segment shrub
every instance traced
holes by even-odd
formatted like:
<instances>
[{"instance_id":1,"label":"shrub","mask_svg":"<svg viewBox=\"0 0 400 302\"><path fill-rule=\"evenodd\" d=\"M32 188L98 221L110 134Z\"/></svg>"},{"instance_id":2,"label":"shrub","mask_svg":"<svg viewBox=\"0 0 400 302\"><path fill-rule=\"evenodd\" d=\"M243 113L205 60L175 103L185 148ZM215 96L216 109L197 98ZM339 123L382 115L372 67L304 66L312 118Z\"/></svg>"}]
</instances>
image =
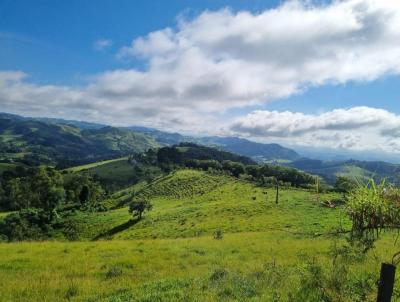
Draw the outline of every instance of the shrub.
<instances>
[{"instance_id":1,"label":"shrub","mask_svg":"<svg viewBox=\"0 0 400 302\"><path fill-rule=\"evenodd\" d=\"M105 278L108 279L116 278L122 275L123 273L122 269L121 268L116 266L112 266L107 272L106 271Z\"/></svg>"},{"instance_id":2,"label":"shrub","mask_svg":"<svg viewBox=\"0 0 400 302\"><path fill-rule=\"evenodd\" d=\"M222 268L218 268L211 274L210 279L212 281L219 281L227 277L228 275L228 271L226 269Z\"/></svg>"},{"instance_id":3,"label":"shrub","mask_svg":"<svg viewBox=\"0 0 400 302\"><path fill-rule=\"evenodd\" d=\"M70 285L66 291L65 296L65 298L68 300L72 300L70 299L78 295L79 291L79 290L78 286L74 283Z\"/></svg>"},{"instance_id":4,"label":"shrub","mask_svg":"<svg viewBox=\"0 0 400 302\"><path fill-rule=\"evenodd\" d=\"M214 234L214 239L219 240L223 239L223 234L222 230L219 229L215 231Z\"/></svg>"}]
</instances>

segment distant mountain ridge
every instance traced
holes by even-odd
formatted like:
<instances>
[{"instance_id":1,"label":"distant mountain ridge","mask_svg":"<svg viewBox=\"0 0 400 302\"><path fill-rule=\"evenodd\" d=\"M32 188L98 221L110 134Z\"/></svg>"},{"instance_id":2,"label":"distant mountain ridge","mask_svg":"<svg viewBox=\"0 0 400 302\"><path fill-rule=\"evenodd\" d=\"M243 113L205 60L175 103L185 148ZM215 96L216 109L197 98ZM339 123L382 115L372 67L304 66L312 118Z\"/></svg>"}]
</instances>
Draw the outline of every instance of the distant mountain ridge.
<instances>
[{"instance_id":1,"label":"distant mountain ridge","mask_svg":"<svg viewBox=\"0 0 400 302\"><path fill-rule=\"evenodd\" d=\"M371 178L373 178L377 180L386 179L390 182L400 186L400 165L381 161L365 161L353 160L331 161L326 161L304 158L302 158L287 164L287 165L312 174L320 176L333 185L337 175L345 176L360 181L366 181Z\"/></svg>"},{"instance_id":2,"label":"distant mountain ridge","mask_svg":"<svg viewBox=\"0 0 400 302\"><path fill-rule=\"evenodd\" d=\"M49 124L61 124L73 126L82 129L98 129L108 126L104 124L103 124L87 122L84 121L70 120L58 118L35 117L24 117L19 115L6 113L1 113L0 111L0 118L7 118L15 120L20 120L20 121L24 120L26 121L31 120L43 122Z\"/></svg>"},{"instance_id":3,"label":"distant mountain ridge","mask_svg":"<svg viewBox=\"0 0 400 302\"><path fill-rule=\"evenodd\" d=\"M216 136L198 137L184 136L178 133L172 133L161 131L156 129L137 126L128 127L128 129L143 133L152 137L161 144L171 145L185 142L189 142L217 148L223 150L252 158L257 161L272 160L295 160L300 158L300 155L295 151L277 144L267 144L254 142L246 139L235 137L224 137Z\"/></svg>"},{"instance_id":4,"label":"distant mountain ridge","mask_svg":"<svg viewBox=\"0 0 400 302\"><path fill-rule=\"evenodd\" d=\"M85 163L127 155L136 152L142 152L150 148L159 146L159 144L151 137L128 130L108 126L100 128L87 128L88 125L82 128L72 125L61 123L57 123L53 120L49 121L44 121L5 114L0 114L0 160L5 161L16 161L26 163L31 165L44 164L68 166L69 165Z\"/></svg>"},{"instance_id":5,"label":"distant mountain ridge","mask_svg":"<svg viewBox=\"0 0 400 302\"><path fill-rule=\"evenodd\" d=\"M0 113L0 161L16 161L37 164L41 163L65 166L75 165L113 158L144 151L150 148L155 148L189 142L215 148L247 157L259 162L266 162L293 167L322 177L330 183L334 182L337 175L342 175L360 179L367 179L373 177L378 179L385 178L394 183L400 184L400 165L380 161L344 160L323 160L303 158L295 151L277 144L269 144L259 143L236 137L221 137L215 136L201 137L185 136L178 133L170 133L151 128L136 126L119 128L100 124L69 120L49 118L32 118L4 113Z\"/></svg>"},{"instance_id":6,"label":"distant mountain ridge","mask_svg":"<svg viewBox=\"0 0 400 302\"><path fill-rule=\"evenodd\" d=\"M267 144L250 141L246 139L235 137L220 137L215 136L211 137L206 137L199 139L200 143L221 148L226 151L232 152L246 156L256 159L267 160L281 159L288 160L295 160L300 158L300 155L295 151L291 149L282 146L278 144Z\"/></svg>"}]
</instances>

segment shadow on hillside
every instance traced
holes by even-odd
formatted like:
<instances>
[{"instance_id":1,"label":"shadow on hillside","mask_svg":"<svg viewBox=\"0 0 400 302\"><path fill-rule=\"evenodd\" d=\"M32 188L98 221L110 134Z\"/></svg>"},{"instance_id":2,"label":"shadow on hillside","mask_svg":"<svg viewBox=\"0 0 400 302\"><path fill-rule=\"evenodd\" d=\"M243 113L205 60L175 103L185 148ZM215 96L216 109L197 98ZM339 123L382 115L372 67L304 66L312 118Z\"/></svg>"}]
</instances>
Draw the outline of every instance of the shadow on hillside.
<instances>
[{"instance_id":1,"label":"shadow on hillside","mask_svg":"<svg viewBox=\"0 0 400 302\"><path fill-rule=\"evenodd\" d=\"M134 225L140 221L137 217L136 219L131 219L128 221L109 230L98 235L91 240L94 241L101 239L105 239L113 236L114 235L127 229Z\"/></svg>"}]
</instances>

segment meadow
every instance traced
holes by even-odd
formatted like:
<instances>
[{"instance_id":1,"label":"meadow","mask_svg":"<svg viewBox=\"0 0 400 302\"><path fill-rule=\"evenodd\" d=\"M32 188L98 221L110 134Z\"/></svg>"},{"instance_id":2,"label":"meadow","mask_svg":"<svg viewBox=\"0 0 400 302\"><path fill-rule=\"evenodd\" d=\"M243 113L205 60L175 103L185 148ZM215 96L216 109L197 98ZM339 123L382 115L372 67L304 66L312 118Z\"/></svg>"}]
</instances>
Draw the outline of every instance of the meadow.
<instances>
[{"instance_id":1,"label":"meadow","mask_svg":"<svg viewBox=\"0 0 400 302\"><path fill-rule=\"evenodd\" d=\"M190 170L182 170L160 178L148 185L139 184L116 193L106 203L109 208L107 212L81 212L71 217L76 227L76 241L29 242L0 244L0 301L206 301L374 301L376 293L376 281L379 277L380 263L389 259L395 250L393 234L385 234L375 248L362 256L347 245L344 235L333 235L338 228L350 229L350 223L342 207L329 208L321 205L321 201L337 198L337 193L322 194L294 188L281 188L278 205L275 200L275 189L258 187L251 183L222 175ZM124 201L133 193L151 200L153 207L140 222L132 220ZM395 301L400 298L398 288L395 293Z\"/></svg>"},{"instance_id":2,"label":"meadow","mask_svg":"<svg viewBox=\"0 0 400 302\"><path fill-rule=\"evenodd\" d=\"M72 172L78 172L91 169L94 168L111 163L115 163L121 161L127 161L128 159L128 157L123 157L121 158L112 159L110 160L100 161L88 164L76 166L69 168L65 169L65 171Z\"/></svg>"}]
</instances>

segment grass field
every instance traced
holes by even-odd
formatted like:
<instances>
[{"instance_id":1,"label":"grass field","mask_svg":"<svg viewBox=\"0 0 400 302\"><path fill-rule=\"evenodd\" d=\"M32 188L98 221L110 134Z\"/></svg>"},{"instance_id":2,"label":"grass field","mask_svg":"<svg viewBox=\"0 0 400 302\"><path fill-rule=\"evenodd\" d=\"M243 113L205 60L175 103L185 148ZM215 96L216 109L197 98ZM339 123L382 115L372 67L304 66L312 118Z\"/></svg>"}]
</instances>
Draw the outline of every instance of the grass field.
<instances>
[{"instance_id":1,"label":"grass field","mask_svg":"<svg viewBox=\"0 0 400 302\"><path fill-rule=\"evenodd\" d=\"M121 161L127 161L128 157L123 157L121 158L113 159L109 160L101 161L93 163L77 166L66 169L65 170L65 171L72 172L78 172L91 169L97 167L101 166L106 164L113 163Z\"/></svg>"},{"instance_id":2,"label":"grass field","mask_svg":"<svg viewBox=\"0 0 400 302\"><path fill-rule=\"evenodd\" d=\"M33 242L0 244L0 301L216 301L374 301L376 292L376 282L381 261L388 260L396 249L389 233L377 246L364 257L356 257L351 250L339 249L345 242L343 237L336 238L323 235L340 226L348 229L350 225L341 208L327 208L320 205L314 192L291 189L281 189L279 203L275 205L275 190L262 188L222 175L214 175L204 172L185 170L161 178L149 185L141 185L124 190L114 195L116 199L124 200L132 191L136 191L136 196L150 198L153 204L153 210L145 214L142 221L133 222L126 206L101 213L80 213L72 218L77 228L79 242ZM320 201L338 197L334 194L321 194ZM218 239L214 237L215 231L220 231ZM395 301L400 297L396 288Z\"/></svg>"},{"instance_id":3,"label":"grass field","mask_svg":"<svg viewBox=\"0 0 400 302\"><path fill-rule=\"evenodd\" d=\"M335 268L330 256L332 238L310 238L272 231L235 234L226 234L222 240L215 240L210 236L182 239L135 240L66 243L62 242L22 243L4 244L0 245L0 280L1 292L0 301L249 301L295 301L290 299L299 294L310 267L322 267L325 278L330 278ZM394 248L390 241L382 241L377 251L386 251L385 255L376 252L369 254L366 258L350 264L346 262L349 285L365 282L370 286L378 277L379 264ZM373 301L374 290L367 296L371 299L365 301ZM338 301L364 301L349 298ZM356 299L357 286L351 294Z\"/></svg>"},{"instance_id":4,"label":"grass field","mask_svg":"<svg viewBox=\"0 0 400 302\"><path fill-rule=\"evenodd\" d=\"M78 173L76 172L86 173L94 177L108 190L112 192L123 189L136 182L139 178L135 169L135 166L128 161L128 157L121 158L110 160L74 167L65 170L71 173ZM156 167L152 166L141 166L142 169L145 169L147 174L158 175L162 173L160 169Z\"/></svg>"},{"instance_id":5,"label":"grass field","mask_svg":"<svg viewBox=\"0 0 400 302\"><path fill-rule=\"evenodd\" d=\"M241 181L225 176L210 175L204 172L185 170L159 179L150 185L143 188L136 193L140 197L151 198L153 205L153 210L146 214L144 219L135 224L131 222L131 217L126 206L106 212L92 213L81 213L73 218L78 227L79 238L83 240L90 240L94 238L119 239L182 238L206 235L211 235L218 230L226 233L271 231L278 230L296 233L312 234L330 231L334 228L349 226L349 222L346 218L341 208L334 209L322 207L318 201L316 195L307 191L294 189L287 189L281 190L279 204L275 205L275 189L268 189L257 187L250 183ZM321 194L320 200L328 200L338 196L334 194ZM124 190L122 194L117 194L119 200L123 200L135 187L130 190Z\"/></svg>"}]
</instances>

